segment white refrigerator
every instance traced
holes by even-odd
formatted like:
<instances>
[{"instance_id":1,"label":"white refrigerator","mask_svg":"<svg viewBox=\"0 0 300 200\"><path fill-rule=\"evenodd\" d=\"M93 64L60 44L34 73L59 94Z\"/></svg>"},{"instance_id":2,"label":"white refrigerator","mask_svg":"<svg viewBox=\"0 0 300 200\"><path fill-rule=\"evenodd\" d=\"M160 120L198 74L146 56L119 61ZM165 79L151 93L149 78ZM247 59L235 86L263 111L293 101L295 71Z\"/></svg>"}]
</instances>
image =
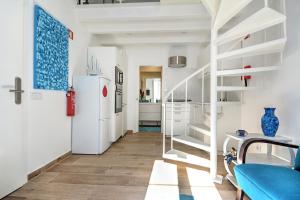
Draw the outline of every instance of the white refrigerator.
<instances>
[{"instance_id":1,"label":"white refrigerator","mask_svg":"<svg viewBox=\"0 0 300 200\"><path fill-rule=\"evenodd\" d=\"M111 98L110 81L106 78L98 76L75 76L73 80L73 85L75 92L75 115L72 122L72 153L77 154L101 154L109 148L111 144L110 124L111 116Z\"/></svg>"}]
</instances>

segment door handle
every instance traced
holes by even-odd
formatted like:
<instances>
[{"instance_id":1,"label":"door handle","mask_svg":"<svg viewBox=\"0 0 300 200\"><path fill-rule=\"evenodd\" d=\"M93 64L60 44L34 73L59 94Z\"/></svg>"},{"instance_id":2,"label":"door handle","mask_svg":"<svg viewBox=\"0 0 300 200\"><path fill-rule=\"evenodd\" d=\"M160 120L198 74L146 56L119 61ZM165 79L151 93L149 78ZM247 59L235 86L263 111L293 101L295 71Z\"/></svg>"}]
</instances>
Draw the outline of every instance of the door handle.
<instances>
[{"instance_id":1,"label":"door handle","mask_svg":"<svg viewBox=\"0 0 300 200\"><path fill-rule=\"evenodd\" d=\"M15 93L15 104L19 105L20 104L22 103L22 93L24 93L24 90L22 90L22 81L20 77L15 77L15 89L10 89L9 92Z\"/></svg>"},{"instance_id":2,"label":"door handle","mask_svg":"<svg viewBox=\"0 0 300 200\"><path fill-rule=\"evenodd\" d=\"M24 90L9 90L9 92L20 93L24 93Z\"/></svg>"}]
</instances>

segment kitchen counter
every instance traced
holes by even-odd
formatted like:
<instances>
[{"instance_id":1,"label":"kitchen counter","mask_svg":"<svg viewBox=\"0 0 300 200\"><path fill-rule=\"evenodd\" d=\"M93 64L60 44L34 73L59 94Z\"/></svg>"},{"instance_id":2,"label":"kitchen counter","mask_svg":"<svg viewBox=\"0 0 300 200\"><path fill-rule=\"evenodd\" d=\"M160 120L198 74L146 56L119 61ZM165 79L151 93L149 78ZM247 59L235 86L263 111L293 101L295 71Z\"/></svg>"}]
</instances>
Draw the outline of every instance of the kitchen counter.
<instances>
[{"instance_id":1,"label":"kitchen counter","mask_svg":"<svg viewBox=\"0 0 300 200\"><path fill-rule=\"evenodd\" d=\"M139 117L140 121L161 121L161 103L148 103L144 102L146 103L140 103L139 106Z\"/></svg>"},{"instance_id":2,"label":"kitchen counter","mask_svg":"<svg viewBox=\"0 0 300 200\"><path fill-rule=\"evenodd\" d=\"M147 105L147 104L154 105L161 105L161 103L157 103L149 102L141 102L138 104Z\"/></svg>"}]
</instances>

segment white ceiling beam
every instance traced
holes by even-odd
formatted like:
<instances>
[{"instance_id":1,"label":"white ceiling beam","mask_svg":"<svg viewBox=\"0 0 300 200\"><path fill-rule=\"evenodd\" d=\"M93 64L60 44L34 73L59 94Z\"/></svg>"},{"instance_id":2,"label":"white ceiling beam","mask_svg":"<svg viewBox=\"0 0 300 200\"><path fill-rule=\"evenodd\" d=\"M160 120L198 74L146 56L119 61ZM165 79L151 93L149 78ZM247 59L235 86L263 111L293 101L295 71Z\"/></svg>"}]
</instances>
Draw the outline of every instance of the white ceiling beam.
<instances>
[{"instance_id":1,"label":"white ceiling beam","mask_svg":"<svg viewBox=\"0 0 300 200\"><path fill-rule=\"evenodd\" d=\"M155 35L151 34L124 34L120 35L103 35L95 36L95 41L94 39L95 44L100 45L123 45L144 44L200 44L205 45L209 42L209 38L210 37L197 34L159 34Z\"/></svg>"},{"instance_id":2,"label":"white ceiling beam","mask_svg":"<svg viewBox=\"0 0 300 200\"><path fill-rule=\"evenodd\" d=\"M156 20L169 19L173 20L182 19L208 19L210 18L202 4L166 4L153 3L149 4L145 4L141 5L135 4L131 5L131 4L95 5L82 5L76 7L76 15L81 22L85 22L116 21L135 21Z\"/></svg>"},{"instance_id":3,"label":"white ceiling beam","mask_svg":"<svg viewBox=\"0 0 300 200\"><path fill-rule=\"evenodd\" d=\"M203 20L178 20L176 21L172 20L167 21L150 21L146 23L144 22L126 22L107 23L101 22L103 23L88 23L86 26L89 33L94 34L109 34L130 33L148 33L152 32L156 33L173 32L201 32L210 32L210 22Z\"/></svg>"},{"instance_id":4,"label":"white ceiling beam","mask_svg":"<svg viewBox=\"0 0 300 200\"><path fill-rule=\"evenodd\" d=\"M216 16L216 14L217 14L220 2L220 0L202 0L203 5L204 5L210 14L212 16Z\"/></svg>"}]
</instances>

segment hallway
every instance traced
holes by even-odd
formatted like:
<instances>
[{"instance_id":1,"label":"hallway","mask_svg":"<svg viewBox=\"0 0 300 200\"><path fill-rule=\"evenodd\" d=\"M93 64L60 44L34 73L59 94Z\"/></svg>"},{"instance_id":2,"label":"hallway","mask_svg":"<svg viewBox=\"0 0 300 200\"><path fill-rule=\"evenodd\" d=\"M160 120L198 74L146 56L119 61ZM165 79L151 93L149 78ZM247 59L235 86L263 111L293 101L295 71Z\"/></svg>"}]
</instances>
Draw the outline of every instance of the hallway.
<instances>
[{"instance_id":1,"label":"hallway","mask_svg":"<svg viewBox=\"0 0 300 200\"><path fill-rule=\"evenodd\" d=\"M83 200L87 199L110 200L144 200L155 159L156 160L162 160L162 139L159 133L144 133L142 134L129 134L122 138L101 156L85 155L73 155L68 157L56 165L48 169L43 173L29 181L25 186L9 196L4 200L42 199L45 200L55 199L74 200L78 199ZM215 185L211 183L202 181L208 179L208 176L199 181L202 187L198 187L199 191L206 191L206 197L199 198L210 200L207 196L207 192L218 192L222 200L234 199L235 195L235 188L225 180L222 185ZM186 171L187 167L179 164L177 168L180 195L181 194L191 195L190 181ZM219 174L225 175L222 158L219 158ZM191 149L188 151L193 151L199 154L198 150ZM180 146L175 146L182 149L186 147ZM194 194L194 200L198 198ZM199 172L204 172L200 169Z\"/></svg>"}]
</instances>

